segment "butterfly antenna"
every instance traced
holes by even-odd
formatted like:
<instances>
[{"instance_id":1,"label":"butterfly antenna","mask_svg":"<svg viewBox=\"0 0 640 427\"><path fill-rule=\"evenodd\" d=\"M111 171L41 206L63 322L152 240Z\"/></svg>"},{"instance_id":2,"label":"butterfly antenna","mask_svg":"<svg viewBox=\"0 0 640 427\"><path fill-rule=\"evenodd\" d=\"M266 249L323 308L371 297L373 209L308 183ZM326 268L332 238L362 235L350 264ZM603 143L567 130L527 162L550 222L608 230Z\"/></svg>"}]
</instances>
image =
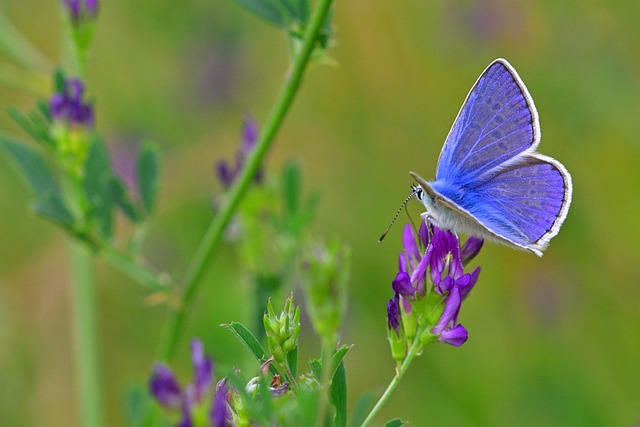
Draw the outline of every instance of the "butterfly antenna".
<instances>
[{"instance_id":1,"label":"butterfly antenna","mask_svg":"<svg viewBox=\"0 0 640 427\"><path fill-rule=\"evenodd\" d=\"M406 198L397 211L392 220L388 226L385 231L380 237L378 240L378 243L382 243L381 242L386 236L390 229L397 219L399 215L404 208L408 201L415 197L416 191L412 187L412 191L410 195Z\"/></svg>"}]
</instances>

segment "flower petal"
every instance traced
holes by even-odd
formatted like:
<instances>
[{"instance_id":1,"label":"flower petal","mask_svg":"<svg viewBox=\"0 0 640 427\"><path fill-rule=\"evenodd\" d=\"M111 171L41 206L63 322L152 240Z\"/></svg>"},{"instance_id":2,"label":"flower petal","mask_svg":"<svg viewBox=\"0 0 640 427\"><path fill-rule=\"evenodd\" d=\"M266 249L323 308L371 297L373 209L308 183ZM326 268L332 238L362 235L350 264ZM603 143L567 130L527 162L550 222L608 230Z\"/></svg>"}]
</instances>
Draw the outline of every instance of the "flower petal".
<instances>
[{"instance_id":1,"label":"flower petal","mask_svg":"<svg viewBox=\"0 0 640 427\"><path fill-rule=\"evenodd\" d=\"M461 296L460 289L455 285L451 290L448 296L445 301L445 307L441 316L437 324L432 328L431 332L435 334L441 334L450 323L455 321L459 312L461 304Z\"/></svg>"},{"instance_id":2,"label":"flower petal","mask_svg":"<svg viewBox=\"0 0 640 427\"><path fill-rule=\"evenodd\" d=\"M410 224L406 224L403 233L403 241L404 251L409 260L418 260L420 257L420 255L414 234L412 228Z\"/></svg>"},{"instance_id":3,"label":"flower petal","mask_svg":"<svg viewBox=\"0 0 640 427\"><path fill-rule=\"evenodd\" d=\"M481 249L483 245L484 240L482 238L471 236L467 240L464 244L461 250L462 264L466 265L478 254Z\"/></svg>"},{"instance_id":4,"label":"flower petal","mask_svg":"<svg viewBox=\"0 0 640 427\"><path fill-rule=\"evenodd\" d=\"M387 304L387 308L388 326L389 330L394 329L399 336L399 328L401 317L400 309L399 304L399 295L395 294L394 298L390 299Z\"/></svg>"},{"instance_id":5,"label":"flower petal","mask_svg":"<svg viewBox=\"0 0 640 427\"><path fill-rule=\"evenodd\" d=\"M422 221L418 232L418 236L423 248L425 248L429 245L430 235L430 231L425 222L423 221Z\"/></svg>"},{"instance_id":6,"label":"flower petal","mask_svg":"<svg viewBox=\"0 0 640 427\"><path fill-rule=\"evenodd\" d=\"M227 404L227 397L226 378L218 383L213 403L210 412L210 419L212 427L224 427L231 426L229 419L231 418L231 414Z\"/></svg>"},{"instance_id":7,"label":"flower petal","mask_svg":"<svg viewBox=\"0 0 640 427\"><path fill-rule=\"evenodd\" d=\"M468 295L475 285L476 284L479 277L480 271L481 270L480 266L477 266L472 272L468 274L469 278L468 282L465 286L461 286L461 295L463 299Z\"/></svg>"},{"instance_id":8,"label":"flower petal","mask_svg":"<svg viewBox=\"0 0 640 427\"><path fill-rule=\"evenodd\" d=\"M193 382L194 390L194 402L200 402L203 397L208 393L212 382L212 360L204 355L204 347L201 341L194 338L191 343L192 355L192 360L194 371L194 378Z\"/></svg>"},{"instance_id":9,"label":"flower petal","mask_svg":"<svg viewBox=\"0 0 640 427\"><path fill-rule=\"evenodd\" d=\"M468 337L468 333L466 329L461 325L457 325L456 327L443 331L438 338L438 341L444 343L454 346L459 347L467 341Z\"/></svg>"},{"instance_id":10,"label":"flower petal","mask_svg":"<svg viewBox=\"0 0 640 427\"><path fill-rule=\"evenodd\" d=\"M172 370L168 366L158 363L154 365L152 374L149 383L149 389L154 398L164 407L170 409L180 409L182 401L181 389Z\"/></svg>"},{"instance_id":11,"label":"flower petal","mask_svg":"<svg viewBox=\"0 0 640 427\"><path fill-rule=\"evenodd\" d=\"M407 299L415 299L415 295L416 289L412 285L410 278L408 274L404 272L399 272L396 276L392 283L392 287L395 292L401 295Z\"/></svg>"}]
</instances>

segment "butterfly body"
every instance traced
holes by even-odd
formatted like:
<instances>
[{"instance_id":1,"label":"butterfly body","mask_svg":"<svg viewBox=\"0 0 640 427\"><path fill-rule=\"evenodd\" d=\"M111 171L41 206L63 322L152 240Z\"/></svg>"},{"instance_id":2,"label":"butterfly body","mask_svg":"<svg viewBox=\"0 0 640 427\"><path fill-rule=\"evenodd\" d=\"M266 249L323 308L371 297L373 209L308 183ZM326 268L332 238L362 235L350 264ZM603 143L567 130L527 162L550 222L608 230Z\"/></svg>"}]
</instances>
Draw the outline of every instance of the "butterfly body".
<instances>
[{"instance_id":1,"label":"butterfly body","mask_svg":"<svg viewBox=\"0 0 640 427\"><path fill-rule=\"evenodd\" d=\"M423 218L442 228L484 238L529 251L541 256L551 238L556 235L567 214L572 194L571 176L561 163L536 151L541 138L538 116L531 96L513 67L505 59L497 59L487 67L469 93L444 144L438 163L435 180L430 182L411 172L419 186L413 192L426 208Z\"/></svg>"}]
</instances>

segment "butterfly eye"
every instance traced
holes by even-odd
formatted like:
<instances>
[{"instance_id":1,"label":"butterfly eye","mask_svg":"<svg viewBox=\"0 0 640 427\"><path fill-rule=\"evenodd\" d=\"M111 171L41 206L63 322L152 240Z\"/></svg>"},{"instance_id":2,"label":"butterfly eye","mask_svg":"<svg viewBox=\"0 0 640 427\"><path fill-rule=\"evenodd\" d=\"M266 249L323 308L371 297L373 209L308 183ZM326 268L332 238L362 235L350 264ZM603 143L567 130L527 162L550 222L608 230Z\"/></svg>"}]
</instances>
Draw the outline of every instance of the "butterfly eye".
<instances>
[{"instance_id":1,"label":"butterfly eye","mask_svg":"<svg viewBox=\"0 0 640 427\"><path fill-rule=\"evenodd\" d=\"M415 198L419 200L421 200L423 196L423 191L422 187L416 185L412 185L412 193Z\"/></svg>"}]
</instances>

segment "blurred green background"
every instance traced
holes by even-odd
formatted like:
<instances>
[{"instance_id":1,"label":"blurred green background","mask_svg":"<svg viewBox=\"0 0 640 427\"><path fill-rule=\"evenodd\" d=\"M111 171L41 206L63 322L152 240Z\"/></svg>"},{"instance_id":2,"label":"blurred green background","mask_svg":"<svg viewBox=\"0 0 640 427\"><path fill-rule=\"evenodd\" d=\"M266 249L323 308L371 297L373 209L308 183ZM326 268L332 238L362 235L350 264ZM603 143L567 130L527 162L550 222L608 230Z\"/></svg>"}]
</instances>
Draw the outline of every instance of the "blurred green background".
<instances>
[{"instance_id":1,"label":"blurred green background","mask_svg":"<svg viewBox=\"0 0 640 427\"><path fill-rule=\"evenodd\" d=\"M375 242L410 189L409 169L432 178L441 145L468 90L484 68L496 57L506 57L520 73L539 109L543 137L540 151L561 160L574 177L574 196L568 219L543 258L488 243L475 262L484 268L476 289L465 303L459 318L471 335L464 347L430 346L417 361L377 421L399 416L415 425L582 425L631 426L640 422L640 166L640 3L636 1L413 1L353 0L335 2L335 46L330 52L339 66L313 66L266 162L266 171L277 171L289 159L302 166L306 191L322 194L313 232L349 243L353 263L349 305L342 341L355 344L346 361L351 406L365 389L381 393L395 369L387 348L385 307L401 246L402 223L396 226L381 246ZM89 89L97 103L98 125L114 152L126 153L147 137L159 142L163 157L163 188L159 213L145 250L153 263L171 272L182 272L211 216L211 200L221 189L211 171L216 159L234 157L243 115L250 111L262 123L288 68L288 45L285 35L227 0L104 2L89 65ZM28 211L31 194L4 154L0 159L0 426L76 426L66 236ZM163 317L163 308L146 303L147 291L101 262L97 264L100 286L100 346L109 426L125 424L125 393L147 381ZM219 324L231 320L247 321L248 291L235 253L226 247L214 260L185 337L199 336L219 363L232 366L243 349ZM56 0L1 0L0 9L54 63L59 62L61 31ZM32 107L36 95L2 85L0 106ZM183 379L190 375L186 339L176 364ZM3 133L23 136L3 113L0 122ZM319 351L308 328L305 353ZM47 95L48 76L42 76L42 95ZM415 219L420 209L415 202L409 209ZM13 65L0 55L0 67Z\"/></svg>"}]
</instances>

